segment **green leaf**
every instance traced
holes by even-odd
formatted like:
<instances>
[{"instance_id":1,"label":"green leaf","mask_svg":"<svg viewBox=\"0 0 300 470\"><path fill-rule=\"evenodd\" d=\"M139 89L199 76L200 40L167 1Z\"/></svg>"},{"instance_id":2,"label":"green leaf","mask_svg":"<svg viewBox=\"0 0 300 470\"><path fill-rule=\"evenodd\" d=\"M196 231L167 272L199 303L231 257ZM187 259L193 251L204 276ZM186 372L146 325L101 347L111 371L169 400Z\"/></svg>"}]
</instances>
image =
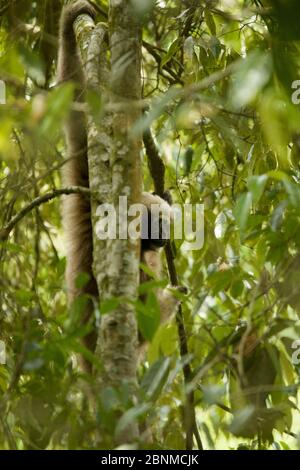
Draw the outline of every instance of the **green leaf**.
<instances>
[{"instance_id":1,"label":"green leaf","mask_svg":"<svg viewBox=\"0 0 300 470\"><path fill-rule=\"evenodd\" d=\"M76 288L80 289L87 285L90 279L90 275L88 273L82 272L76 277L76 281L75 282Z\"/></svg>"},{"instance_id":2,"label":"green leaf","mask_svg":"<svg viewBox=\"0 0 300 470\"><path fill-rule=\"evenodd\" d=\"M102 390L100 395L101 401L102 406L106 413L119 408L120 404L120 401L118 397L117 392L113 387L104 387Z\"/></svg>"},{"instance_id":3,"label":"green leaf","mask_svg":"<svg viewBox=\"0 0 300 470\"><path fill-rule=\"evenodd\" d=\"M221 43L217 37L213 36L211 36L209 42L209 47L212 53L214 58L217 59L219 56L222 50L222 46Z\"/></svg>"},{"instance_id":4,"label":"green leaf","mask_svg":"<svg viewBox=\"0 0 300 470\"><path fill-rule=\"evenodd\" d=\"M270 179L271 178L272 178L277 181L284 181L288 179L288 178L287 174L283 171L279 170L272 170L267 173Z\"/></svg>"},{"instance_id":5,"label":"green leaf","mask_svg":"<svg viewBox=\"0 0 300 470\"><path fill-rule=\"evenodd\" d=\"M243 292L244 288L244 284L242 280L239 279L235 281L232 284L230 291L231 296L237 299L240 298Z\"/></svg>"},{"instance_id":6,"label":"green leaf","mask_svg":"<svg viewBox=\"0 0 300 470\"><path fill-rule=\"evenodd\" d=\"M252 196L253 204L257 204L259 201L263 193L268 179L268 175L260 175L258 176L254 175L256 176L251 176L248 181L248 185L250 192Z\"/></svg>"},{"instance_id":7,"label":"green leaf","mask_svg":"<svg viewBox=\"0 0 300 470\"><path fill-rule=\"evenodd\" d=\"M289 197L289 199L292 205L298 209L300 208L300 190L299 186L294 183L293 183L286 179L284 179L283 182L284 185Z\"/></svg>"},{"instance_id":8,"label":"green leaf","mask_svg":"<svg viewBox=\"0 0 300 470\"><path fill-rule=\"evenodd\" d=\"M271 228L274 232L278 230L281 226L283 221L283 216L288 204L288 202L287 201L283 201L277 206L272 214L270 225L271 223Z\"/></svg>"},{"instance_id":9,"label":"green leaf","mask_svg":"<svg viewBox=\"0 0 300 470\"><path fill-rule=\"evenodd\" d=\"M115 432L116 436L120 436L121 435L135 422L142 417L146 415L146 413L150 410L151 406L152 405L148 404L144 403L144 404L139 405L130 409L124 413L118 422L116 428Z\"/></svg>"},{"instance_id":10,"label":"green leaf","mask_svg":"<svg viewBox=\"0 0 300 470\"><path fill-rule=\"evenodd\" d=\"M283 441L280 441L279 443L283 450L291 450L291 449L287 443Z\"/></svg>"},{"instance_id":11,"label":"green leaf","mask_svg":"<svg viewBox=\"0 0 300 470\"><path fill-rule=\"evenodd\" d=\"M234 214L239 228L242 233L245 231L251 208L252 204L252 194L249 192L242 194L238 199L234 210Z\"/></svg>"},{"instance_id":12,"label":"green leaf","mask_svg":"<svg viewBox=\"0 0 300 470\"><path fill-rule=\"evenodd\" d=\"M285 351L281 347L280 354L280 362L284 378L285 378L286 382L286 384L291 385L295 383L296 378L294 369L290 359L287 355Z\"/></svg>"},{"instance_id":13,"label":"green leaf","mask_svg":"<svg viewBox=\"0 0 300 470\"><path fill-rule=\"evenodd\" d=\"M220 212L216 218L214 232L217 239L221 239L225 236L228 225L228 221L225 213L223 212L224 211Z\"/></svg>"},{"instance_id":14,"label":"green leaf","mask_svg":"<svg viewBox=\"0 0 300 470\"><path fill-rule=\"evenodd\" d=\"M155 401L158 397L163 387L167 380L169 374L170 364L171 361L169 357L162 357L152 365L143 378L141 385L141 389L145 392L146 399L150 401Z\"/></svg>"},{"instance_id":15,"label":"green leaf","mask_svg":"<svg viewBox=\"0 0 300 470\"><path fill-rule=\"evenodd\" d=\"M203 392L203 400L210 405L213 404L219 403L224 398L226 391L225 387L223 385L211 384L206 384L208 385L204 385L201 387Z\"/></svg>"},{"instance_id":16,"label":"green leaf","mask_svg":"<svg viewBox=\"0 0 300 470\"><path fill-rule=\"evenodd\" d=\"M249 423L253 419L255 411L255 407L252 405L246 405L245 407L240 410L236 412L235 411L234 417L229 427L230 432L235 435L238 436L244 436L249 437L247 436L248 432L251 435L248 430L249 424Z\"/></svg>"},{"instance_id":17,"label":"green leaf","mask_svg":"<svg viewBox=\"0 0 300 470\"><path fill-rule=\"evenodd\" d=\"M40 56L35 52L27 47L23 44L19 44L19 52L21 61L28 75L33 81L37 83L38 86L43 86L45 83L45 66Z\"/></svg>"},{"instance_id":18,"label":"green leaf","mask_svg":"<svg viewBox=\"0 0 300 470\"><path fill-rule=\"evenodd\" d=\"M188 176L191 170L193 160L194 152L193 148L190 145L186 150L183 156L184 174L184 176Z\"/></svg>"},{"instance_id":19,"label":"green leaf","mask_svg":"<svg viewBox=\"0 0 300 470\"><path fill-rule=\"evenodd\" d=\"M42 358L34 358L36 359L29 360L24 363L23 368L24 370L28 371L32 371L40 369L44 364L44 359Z\"/></svg>"},{"instance_id":20,"label":"green leaf","mask_svg":"<svg viewBox=\"0 0 300 470\"><path fill-rule=\"evenodd\" d=\"M67 83L60 86L50 93L47 99L47 113L41 124L40 129L41 133L45 135L49 138L49 135L57 134L60 126L63 122L65 118L68 114L72 103L73 97L74 85L71 83Z\"/></svg>"},{"instance_id":21,"label":"green leaf","mask_svg":"<svg viewBox=\"0 0 300 470\"><path fill-rule=\"evenodd\" d=\"M270 54L257 50L251 53L244 59L242 59L238 62L236 71L233 77L232 85L231 85L229 93L229 100L234 109L238 109L242 108L252 102L258 95L269 81L272 73L272 62Z\"/></svg>"},{"instance_id":22,"label":"green leaf","mask_svg":"<svg viewBox=\"0 0 300 470\"><path fill-rule=\"evenodd\" d=\"M69 320L71 320L76 323L81 317L86 308L87 304L89 300L87 295L83 294L76 298L75 298L70 307L71 315Z\"/></svg>"},{"instance_id":23,"label":"green leaf","mask_svg":"<svg viewBox=\"0 0 300 470\"><path fill-rule=\"evenodd\" d=\"M167 52L163 57L161 61L160 66L161 68L169 62L176 53L178 50L180 46L182 41L181 38L177 38L170 46Z\"/></svg>"},{"instance_id":24,"label":"green leaf","mask_svg":"<svg viewBox=\"0 0 300 470\"><path fill-rule=\"evenodd\" d=\"M167 282L168 281L162 280L157 280L153 279L146 282L144 282L140 284L138 289L139 295L143 296L149 292L152 292L159 288L162 288L166 286Z\"/></svg>"},{"instance_id":25,"label":"green leaf","mask_svg":"<svg viewBox=\"0 0 300 470\"><path fill-rule=\"evenodd\" d=\"M110 298L112 299L107 299L101 302L100 306L100 310L101 314L102 315L106 314L116 309L120 304L123 300L120 298Z\"/></svg>"},{"instance_id":26,"label":"green leaf","mask_svg":"<svg viewBox=\"0 0 300 470\"><path fill-rule=\"evenodd\" d=\"M151 341L155 333L159 326L160 322L160 314L159 305L156 296L151 292L146 295L146 303L140 302L137 305L138 321L138 325L139 329L143 336L146 340Z\"/></svg>"},{"instance_id":27,"label":"green leaf","mask_svg":"<svg viewBox=\"0 0 300 470\"><path fill-rule=\"evenodd\" d=\"M24 289L19 289L15 291L15 296L17 301L22 305L27 305L32 301L34 297L34 293L28 290Z\"/></svg>"},{"instance_id":28,"label":"green leaf","mask_svg":"<svg viewBox=\"0 0 300 470\"><path fill-rule=\"evenodd\" d=\"M205 21L209 29L212 36L216 36L216 27L215 22L213 16L208 9L206 9L204 15L205 13Z\"/></svg>"},{"instance_id":29,"label":"green leaf","mask_svg":"<svg viewBox=\"0 0 300 470\"><path fill-rule=\"evenodd\" d=\"M88 104L89 110L92 115L93 119L95 123L99 122L102 119L103 115L103 107L102 98L98 90L97 91L93 89L88 89L86 93L86 100Z\"/></svg>"}]
</instances>

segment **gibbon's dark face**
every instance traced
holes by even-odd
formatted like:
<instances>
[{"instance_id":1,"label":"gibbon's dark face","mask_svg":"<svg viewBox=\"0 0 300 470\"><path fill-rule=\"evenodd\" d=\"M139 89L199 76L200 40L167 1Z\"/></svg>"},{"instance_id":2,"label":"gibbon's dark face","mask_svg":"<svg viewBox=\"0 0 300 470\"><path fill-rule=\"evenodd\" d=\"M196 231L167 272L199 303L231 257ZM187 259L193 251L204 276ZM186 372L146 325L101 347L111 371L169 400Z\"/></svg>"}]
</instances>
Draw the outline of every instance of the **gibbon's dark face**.
<instances>
[{"instance_id":1,"label":"gibbon's dark face","mask_svg":"<svg viewBox=\"0 0 300 470\"><path fill-rule=\"evenodd\" d=\"M141 236L142 250L146 251L151 250L157 250L165 245L169 237L169 231L170 221L161 218L161 216L157 217L151 217L151 211L147 209L147 212L142 216L141 229Z\"/></svg>"}]
</instances>

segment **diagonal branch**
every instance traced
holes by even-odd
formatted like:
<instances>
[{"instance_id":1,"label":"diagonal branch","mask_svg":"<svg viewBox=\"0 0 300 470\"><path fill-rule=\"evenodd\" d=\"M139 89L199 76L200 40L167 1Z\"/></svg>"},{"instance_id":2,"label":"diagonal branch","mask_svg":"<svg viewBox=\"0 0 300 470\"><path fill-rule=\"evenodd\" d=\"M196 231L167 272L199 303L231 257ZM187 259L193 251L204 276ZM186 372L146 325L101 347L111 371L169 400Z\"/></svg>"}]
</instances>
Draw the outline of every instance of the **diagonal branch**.
<instances>
[{"instance_id":1,"label":"diagonal branch","mask_svg":"<svg viewBox=\"0 0 300 470\"><path fill-rule=\"evenodd\" d=\"M57 189L38 197L34 199L27 205L18 212L0 231L0 241L6 241L14 227L28 214L34 209L40 206L41 204L46 203L55 198L63 195L76 194L81 194L87 197L90 197L90 191L88 188L79 186L69 186L71 187Z\"/></svg>"}]
</instances>

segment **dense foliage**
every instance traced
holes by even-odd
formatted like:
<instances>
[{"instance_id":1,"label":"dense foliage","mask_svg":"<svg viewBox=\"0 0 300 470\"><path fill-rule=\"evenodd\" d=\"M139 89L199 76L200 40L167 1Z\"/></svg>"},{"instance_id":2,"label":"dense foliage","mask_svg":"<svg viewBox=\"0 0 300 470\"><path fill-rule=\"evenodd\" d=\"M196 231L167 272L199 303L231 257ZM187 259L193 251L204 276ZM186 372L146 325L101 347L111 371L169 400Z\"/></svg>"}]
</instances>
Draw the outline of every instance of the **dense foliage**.
<instances>
[{"instance_id":1,"label":"dense foliage","mask_svg":"<svg viewBox=\"0 0 300 470\"><path fill-rule=\"evenodd\" d=\"M298 0L131 0L143 24L143 96L149 106L149 113L138 125L142 128L150 124L167 171L167 184L176 203L204 203L205 213L203 249L185 252L176 240L176 265L181 284L186 285L190 293L182 300L189 350L188 356L180 358L176 323L157 328L157 305L153 296L149 296L148 315L139 314L140 327L151 341L146 362L140 368L140 404L133 407L126 403L126 390L105 390L100 394L97 416L89 412L85 395L88 378L81 374L76 364L76 353L82 350L79 339L85 333L79 325L80 301L68 311L64 286L65 260L59 198L36 207L16 224L8 239L0 242L0 340L6 345L6 364L0 364L0 448L67 449L112 447L114 437L128 421L137 417L152 427L154 448L185 449L185 421L183 417L185 390L182 373L182 364L189 361L194 375L189 385L194 389L197 426L205 448L295 449L300 446L300 420L297 406L300 354L300 254L300 186L300 111L297 92L300 61L300 6ZM65 152L62 129L72 98L72 86L55 87L57 28L62 1L4 0L0 7L0 76L6 86L6 104L0 104L0 175L1 227L5 226L20 210L38 196L61 186L60 172ZM153 188L145 159L144 187ZM103 11L107 11L107 1L96 1ZM102 103L94 102L93 111L97 113ZM121 418L118 410L129 409ZM103 314L113 307L106 304Z\"/></svg>"}]
</instances>

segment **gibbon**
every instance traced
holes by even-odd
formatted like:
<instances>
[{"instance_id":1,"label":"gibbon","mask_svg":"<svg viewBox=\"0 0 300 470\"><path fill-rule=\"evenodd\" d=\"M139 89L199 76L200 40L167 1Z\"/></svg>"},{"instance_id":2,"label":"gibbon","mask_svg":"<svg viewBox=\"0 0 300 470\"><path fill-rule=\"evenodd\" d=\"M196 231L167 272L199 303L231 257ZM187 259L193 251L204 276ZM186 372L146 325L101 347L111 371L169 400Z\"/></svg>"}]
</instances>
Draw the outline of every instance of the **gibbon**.
<instances>
[{"instance_id":1,"label":"gibbon","mask_svg":"<svg viewBox=\"0 0 300 470\"><path fill-rule=\"evenodd\" d=\"M90 201L80 194L73 194L65 197L63 204L63 224L66 235L67 254L66 280L68 295L70 305L78 296L85 294L87 298L87 303L82 320L83 325L89 322L93 316L94 305L93 298L98 299L99 295L92 269L93 259L92 232ZM74 22L79 15L85 13L95 19L96 12L89 2L84 0L80 0L63 8L60 21L58 65L58 83L69 81L75 82L74 102L83 102L84 82L84 76L73 29ZM87 142L86 122L84 112L77 109L72 109L65 125L65 131L67 150L67 159L63 169L63 180L66 186L70 185L89 187L88 175ZM161 247L165 244L166 240L162 238L153 239L146 237L142 237L141 244L141 262L148 266L157 278L161 278ZM168 320L174 313L177 301L169 289L160 290L156 293L160 305L162 322ZM172 216L171 206L165 200L154 194L143 192L141 202L147 209L149 222L152 204L159 205L163 216ZM96 344L96 331L86 336L83 341L88 350L94 351ZM89 277L88 283L82 288L76 287L76 280L80 273L87 273ZM140 283L149 280L149 275L140 269ZM82 358L82 367L88 373L91 369L91 364ZM151 232L151 222L148 226L149 235ZM142 343L140 348L145 349ZM143 228L143 215L141 224Z\"/></svg>"}]
</instances>

